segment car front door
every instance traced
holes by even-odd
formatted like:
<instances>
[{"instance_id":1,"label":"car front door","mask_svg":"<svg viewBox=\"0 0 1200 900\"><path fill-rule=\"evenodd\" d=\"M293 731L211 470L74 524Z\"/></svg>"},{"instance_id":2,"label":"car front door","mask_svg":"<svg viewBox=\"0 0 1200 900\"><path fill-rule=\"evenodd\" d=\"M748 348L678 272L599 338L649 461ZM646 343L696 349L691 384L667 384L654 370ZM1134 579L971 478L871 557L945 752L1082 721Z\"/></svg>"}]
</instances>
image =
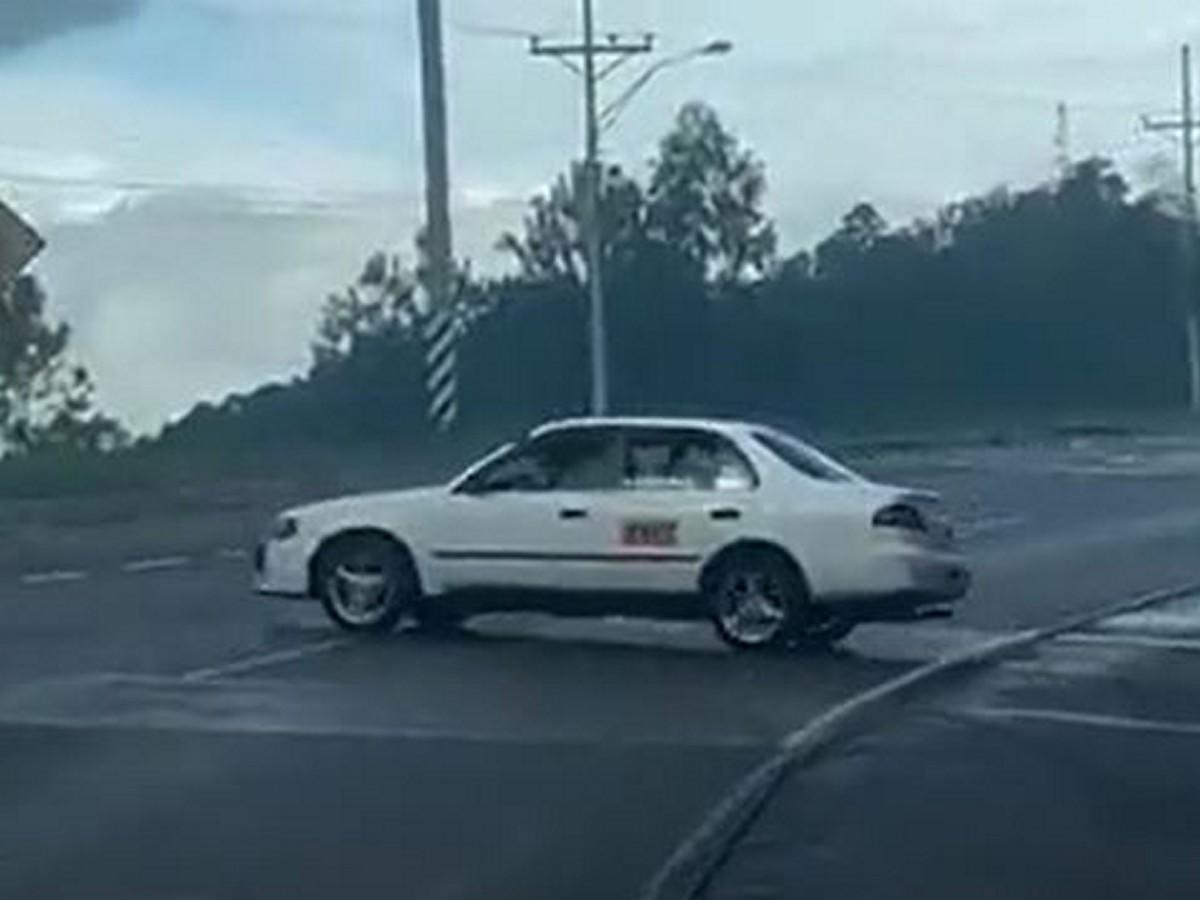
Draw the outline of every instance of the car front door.
<instances>
[{"instance_id":1,"label":"car front door","mask_svg":"<svg viewBox=\"0 0 1200 900\"><path fill-rule=\"evenodd\" d=\"M596 497L615 489L619 483L620 444L615 430L590 426L552 431L526 442L479 471L449 497L436 514L437 522L431 550L445 589L494 588L565 590L587 588L587 567L593 563L601 542Z\"/></svg>"}]
</instances>

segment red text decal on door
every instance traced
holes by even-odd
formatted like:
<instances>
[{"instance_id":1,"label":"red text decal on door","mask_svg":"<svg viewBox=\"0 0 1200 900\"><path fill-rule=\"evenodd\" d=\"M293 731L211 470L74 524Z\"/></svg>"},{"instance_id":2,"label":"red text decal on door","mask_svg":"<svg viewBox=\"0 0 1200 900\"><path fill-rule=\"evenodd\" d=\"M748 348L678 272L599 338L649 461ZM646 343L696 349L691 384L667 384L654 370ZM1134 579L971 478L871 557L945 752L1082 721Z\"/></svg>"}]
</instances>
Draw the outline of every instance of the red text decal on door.
<instances>
[{"instance_id":1,"label":"red text decal on door","mask_svg":"<svg viewBox=\"0 0 1200 900\"><path fill-rule=\"evenodd\" d=\"M655 520L651 521L628 521L622 524L621 541L622 545L629 547L672 547L678 545L678 522L674 521Z\"/></svg>"}]
</instances>

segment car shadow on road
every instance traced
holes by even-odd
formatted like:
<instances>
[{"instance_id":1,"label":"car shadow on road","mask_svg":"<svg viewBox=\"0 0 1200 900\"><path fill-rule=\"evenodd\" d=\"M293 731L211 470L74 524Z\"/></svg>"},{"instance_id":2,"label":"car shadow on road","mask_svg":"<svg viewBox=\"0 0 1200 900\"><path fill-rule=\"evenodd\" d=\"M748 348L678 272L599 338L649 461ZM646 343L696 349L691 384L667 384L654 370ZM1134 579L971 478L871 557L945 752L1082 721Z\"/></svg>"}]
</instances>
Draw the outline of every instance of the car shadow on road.
<instances>
[{"instance_id":1,"label":"car shadow on road","mask_svg":"<svg viewBox=\"0 0 1200 900\"><path fill-rule=\"evenodd\" d=\"M672 676L696 678L700 672L724 678L757 679L803 683L817 679L872 684L912 667L909 661L876 658L846 645L785 647L758 651L736 651L719 642L705 624L625 620L605 621L558 619L544 616L489 616L455 628L427 631L411 627L386 635L357 638L334 654L297 664L306 669L318 668L323 671L384 668L392 670L416 666L421 672L457 672L478 668L480 673L519 670L561 676L594 668L609 672L634 672L657 677ZM303 627L275 626L288 632L333 632L321 626Z\"/></svg>"},{"instance_id":2,"label":"car shadow on road","mask_svg":"<svg viewBox=\"0 0 1200 900\"><path fill-rule=\"evenodd\" d=\"M320 649L212 681L214 692L256 691L255 704L280 703L286 710L302 701L342 721L353 711L372 726L446 736L529 741L581 741L599 746L649 742L696 746L772 746L823 710L912 668L914 661L881 658L850 647L758 653L736 652L719 643L706 623L670 623L627 620L568 620L523 614L482 617L457 630L434 634L406 628L384 636L342 639L317 617L306 617L302 624L272 625L269 642L301 643Z\"/></svg>"}]
</instances>

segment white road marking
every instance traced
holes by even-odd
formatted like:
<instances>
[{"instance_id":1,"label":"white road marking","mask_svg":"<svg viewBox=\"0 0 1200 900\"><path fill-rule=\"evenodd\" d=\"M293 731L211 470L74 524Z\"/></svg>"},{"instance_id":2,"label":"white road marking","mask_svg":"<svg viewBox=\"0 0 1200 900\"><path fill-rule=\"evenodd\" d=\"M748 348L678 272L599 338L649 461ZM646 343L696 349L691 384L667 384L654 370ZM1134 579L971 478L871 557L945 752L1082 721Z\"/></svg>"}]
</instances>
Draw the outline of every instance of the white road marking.
<instances>
[{"instance_id":1,"label":"white road marking","mask_svg":"<svg viewBox=\"0 0 1200 900\"><path fill-rule=\"evenodd\" d=\"M224 560L243 560L249 558L250 554L246 549L225 548L217 551L216 558Z\"/></svg>"},{"instance_id":2,"label":"white road marking","mask_svg":"<svg viewBox=\"0 0 1200 900\"><path fill-rule=\"evenodd\" d=\"M1187 606L1167 612L1153 611L1145 611L1115 618L1105 623L1108 628L1129 633L1145 633L1159 635L1170 633L1186 635L1196 635L1200 629L1200 606L1193 603Z\"/></svg>"},{"instance_id":3,"label":"white road marking","mask_svg":"<svg viewBox=\"0 0 1200 900\"><path fill-rule=\"evenodd\" d=\"M135 574L181 568L191 564L191 558L184 556L156 558L132 561L122 565L121 570L126 573Z\"/></svg>"},{"instance_id":4,"label":"white road marking","mask_svg":"<svg viewBox=\"0 0 1200 900\"><path fill-rule=\"evenodd\" d=\"M1097 645L1134 648L1141 649L1200 653L1200 639L1184 639L1113 633L1072 633L1058 636L1055 640L1062 643Z\"/></svg>"},{"instance_id":5,"label":"white road marking","mask_svg":"<svg viewBox=\"0 0 1200 900\"><path fill-rule=\"evenodd\" d=\"M250 720L236 721L205 715L161 713L129 718L118 716L25 712L15 714L0 708L0 725L31 726L76 731L103 729L137 732L198 733L308 738L327 737L400 741L420 741L491 746L495 745L594 747L606 749L672 748L689 751L698 749L757 750L764 747L764 742L750 737L712 735L700 740L653 736L631 736L551 734L532 734L524 732L482 731L361 724L343 722Z\"/></svg>"},{"instance_id":6,"label":"white road marking","mask_svg":"<svg viewBox=\"0 0 1200 900\"><path fill-rule=\"evenodd\" d=\"M350 638L336 638L295 648L252 656L221 665L193 670L185 673L181 677L184 682L196 682L245 673L327 653L349 645L354 641Z\"/></svg>"},{"instance_id":7,"label":"white road marking","mask_svg":"<svg viewBox=\"0 0 1200 900\"><path fill-rule=\"evenodd\" d=\"M1171 735L1200 737L1200 723L1166 721L1085 713L1062 710L1027 708L974 708L964 711L966 715L977 718L1032 721L1052 724L1069 725L1135 732Z\"/></svg>"},{"instance_id":8,"label":"white road marking","mask_svg":"<svg viewBox=\"0 0 1200 900\"><path fill-rule=\"evenodd\" d=\"M81 581L90 577L88 572L74 570L59 570L53 571L26 574L21 577L22 584L29 586L38 586Z\"/></svg>"}]
</instances>

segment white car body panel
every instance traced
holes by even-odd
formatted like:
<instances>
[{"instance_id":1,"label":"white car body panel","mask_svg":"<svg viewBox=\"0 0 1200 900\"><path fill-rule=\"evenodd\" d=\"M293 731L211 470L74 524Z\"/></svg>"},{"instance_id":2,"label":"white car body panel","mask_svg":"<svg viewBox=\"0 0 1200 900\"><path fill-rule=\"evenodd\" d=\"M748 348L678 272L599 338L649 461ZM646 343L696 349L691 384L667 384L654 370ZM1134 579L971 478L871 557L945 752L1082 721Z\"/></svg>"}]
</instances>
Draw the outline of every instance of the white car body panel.
<instances>
[{"instance_id":1,"label":"white car body panel","mask_svg":"<svg viewBox=\"0 0 1200 900\"><path fill-rule=\"evenodd\" d=\"M390 533L410 551L427 597L470 588L547 589L586 592L696 593L704 567L725 548L741 542L764 542L787 550L801 567L814 598L826 603L914 592L951 602L961 598L967 586L944 581L952 569L959 580L966 579L965 563L947 535L918 536L898 530L872 527L873 513L898 501L929 508L937 501L933 495L861 481L827 482L802 475L753 438L755 426L705 421L609 419L559 423L536 430L532 437L567 428L593 427L691 429L720 434L733 442L758 473L758 487L729 490L693 489L513 492L475 496L459 492L472 473L505 451L496 451L448 486L345 498L289 511L299 530L287 540L267 542L262 549L257 587L262 593L300 596L309 594L309 564L325 540L350 531L370 530ZM639 528L675 523L668 545L630 546L628 527ZM713 519L711 512L736 512L739 518Z\"/></svg>"}]
</instances>

